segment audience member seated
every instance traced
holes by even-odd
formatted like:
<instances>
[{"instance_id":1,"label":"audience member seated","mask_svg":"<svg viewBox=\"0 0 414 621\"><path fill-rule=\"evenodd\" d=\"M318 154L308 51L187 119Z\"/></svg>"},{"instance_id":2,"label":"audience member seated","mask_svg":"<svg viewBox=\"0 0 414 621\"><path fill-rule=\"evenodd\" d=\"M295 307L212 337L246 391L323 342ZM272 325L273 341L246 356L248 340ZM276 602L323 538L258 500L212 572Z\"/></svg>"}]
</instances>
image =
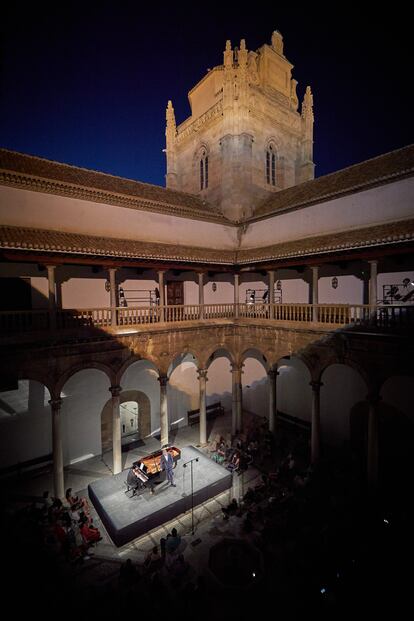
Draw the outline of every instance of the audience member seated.
<instances>
[{"instance_id":1,"label":"audience member seated","mask_svg":"<svg viewBox=\"0 0 414 621\"><path fill-rule=\"evenodd\" d=\"M237 501L234 497L228 506L223 508L222 507L223 517L224 520L228 520L230 515L235 515L238 511L239 509Z\"/></svg>"},{"instance_id":2,"label":"audience member seated","mask_svg":"<svg viewBox=\"0 0 414 621\"><path fill-rule=\"evenodd\" d=\"M125 563L121 565L119 575L119 580L120 584L126 587L133 586L137 579L137 573L135 565L133 565L131 559L128 558Z\"/></svg>"},{"instance_id":3,"label":"audience member seated","mask_svg":"<svg viewBox=\"0 0 414 621\"><path fill-rule=\"evenodd\" d=\"M157 569L162 561L162 558L159 552L158 546L154 546L146 556L144 560L144 566L149 573Z\"/></svg>"},{"instance_id":4,"label":"audience member seated","mask_svg":"<svg viewBox=\"0 0 414 621\"><path fill-rule=\"evenodd\" d=\"M84 543L88 545L99 542L102 538L99 529L98 529L92 525L94 524L90 524L86 521L80 526L80 530Z\"/></svg>"},{"instance_id":5,"label":"audience member seated","mask_svg":"<svg viewBox=\"0 0 414 621\"><path fill-rule=\"evenodd\" d=\"M217 448L216 452L212 455L212 459L218 463L221 464L225 461L227 452L226 442L222 439L220 443Z\"/></svg>"},{"instance_id":6,"label":"audience member seated","mask_svg":"<svg viewBox=\"0 0 414 621\"><path fill-rule=\"evenodd\" d=\"M230 472L237 472L240 466L240 455L238 451L235 451L231 459L231 460L226 467Z\"/></svg>"},{"instance_id":7,"label":"audience member seated","mask_svg":"<svg viewBox=\"0 0 414 621\"><path fill-rule=\"evenodd\" d=\"M181 538L178 534L177 530L174 527L171 532L167 536L166 543L165 541L165 546L166 552L171 553L175 553L181 542Z\"/></svg>"},{"instance_id":8,"label":"audience member seated","mask_svg":"<svg viewBox=\"0 0 414 621\"><path fill-rule=\"evenodd\" d=\"M84 497L79 498L78 496L73 496L72 492L72 488L67 488L65 496L68 504L71 508L80 509L89 515L89 506L87 501Z\"/></svg>"}]
</instances>

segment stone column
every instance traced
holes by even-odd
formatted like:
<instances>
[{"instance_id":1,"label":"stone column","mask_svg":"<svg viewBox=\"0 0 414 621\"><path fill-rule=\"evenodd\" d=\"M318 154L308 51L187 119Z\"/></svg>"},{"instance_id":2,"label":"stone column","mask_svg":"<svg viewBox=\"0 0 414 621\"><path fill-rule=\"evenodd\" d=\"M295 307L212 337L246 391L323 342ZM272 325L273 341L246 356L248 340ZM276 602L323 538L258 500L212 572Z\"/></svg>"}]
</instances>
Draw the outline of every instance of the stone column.
<instances>
[{"instance_id":1,"label":"stone column","mask_svg":"<svg viewBox=\"0 0 414 621\"><path fill-rule=\"evenodd\" d=\"M122 457L121 434L120 404L120 394L122 390L120 386L111 386L109 389L112 396L112 438L113 460L113 474L119 474L122 470Z\"/></svg>"},{"instance_id":2,"label":"stone column","mask_svg":"<svg viewBox=\"0 0 414 621\"><path fill-rule=\"evenodd\" d=\"M111 318L111 325L116 327L117 323L116 311L117 305L116 279L116 274L117 268L109 268L110 296Z\"/></svg>"},{"instance_id":3,"label":"stone column","mask_svg":"<svg viewBox=\"0 0 414 621\"><path fill-rule=\"evenodd\" d=\"M159 272L158 270L158 285L160 297L159 299L160 309L160 314L159 319L162 323L165 319L165 300L164 277L164 271L160 270Z\"/></svg>"},{"instance_id":4,"label":"stone column","mask_svg":"<svg viewBox=\"0 0 414 621\"><path fill-rule=\"evenodd\" d=\"M275 369L270 369L267 374L269 379L269 430L273 433L275 433L277 421L277 392L276 388L277 382L277 377L280 373Z\"/></svg>"},{"instance_id":5,"label":"stone column","mask_svg":"<svg viewBox=\"0 0 414 621\"><path fill-rule=\"evenodd\" d=\"M378 292L377 291L378 262L377 260L369 260L370 269L369 292L370 317L374 320L376 317L376 309Z\"/></svg>"},{"instance_id":6,"label":"stone column","mask_svg":"<svg viewBox=\"0 0 414 621\"><path fill-rule=\"evenodd\" d=\"M318 305L319 301L318 290L319 266L311 266L312 274L312 305ZM318 309L313 307L312 318L313 323L318 321Z\"/></svg>"},{"instance_id":7,"label":"stone column","mask_svg":"<svg viewBox=\"0 0 414 621\"><path fill-rule=\"evenodd\" d=\"M204 275L202 272L198 274L199 298L199 318L202 319L204 318Z\"/></svg>"},{"instance_id":8,"label":"stone column","mask_svg":"<svg viewBox=\"0 0 414 621\"><path fill-rule=\"evenodd\" d=\"M275 275L275 271L271 270L269 271L268 272L268 291L269 313L269 318L272 319L274 318L274 307L273 309L274 301L274 293Z\"/></svg>"},{"instance_id":9,"label":"stone column","mask_svg":"<svg viewBox=\"0 0 414 621\"><path fill-rule=\"evenodd\" d=\"M311 463L314 464L318 462L320 457L320 389L323 384L317 381L312 381L310 384L312 388L312 411L311 434Z\"/></svg>"},{"instance_id":10,"label":"stone column","mask_svg":"<svg viewBox=\"0 0 414 621\"><path fill-rule=\"evenodd\" d=\"M369 486L373 489L378 485L378 469L379 447L379 433L378 404L380 400L379 395L375 394L373 395L368 395L367 399L369 403L368 426L367 464L367 481Z\"/></svg>"},{"instance_id":11,"label":"stone column","mask_svg":"<svg viewBox=\"0 0 414 621\"><path fill-rule=\"evenodd\" d=\"M64 498L64 481L63 458L62 433L61 424L61 413L62 399L60 398L49 400L51 408L52 418L52 440L53 462L53 474L54 496L57 498Z\"/></svg>"},{"instance_id":12,"label":"stone column","mask_svg":"<svg viewBox=\"0 0 414 621\"><path fill-rule=\"evenodd\" d=\"M242 430L242 382L241 378L243 365L241 364L231 363L232 373L232 435L235 435Z\"/></svg>"},{"instance_id":13,"label":"stone column","mask_svg":"<svg viewBox=\"0 0 414 621\"><path fill-rule=\"evenodd\" d=\"M200 420L200 444L203 445L207 442L207 435L206 412L206 391L207 373L207 369L198 369L199 389L199 398Z\"/></svg>"},{"instance_id":14,"label":"stone column","mask_svg":"<svg viewBox=\"0 0 414 621\"><path fill-rule=\"evenodd\" d=\"M234 317L236 320L239 316L239 274L234 274L234 306L235 304L234 311Z\"/></svg>"},{"instance_id":15,"label":"stone column","mask_svg":"<svg viewBox=\"0 0 414 621\"><path fill-rule=\"evenodd\" d=\"M160 425L161 447L168 443L169 439L169 428L168 413L167 390L167 384L169 380L168 376L164 375L160 375L158 378L160 385Z\"/></svg>"},{"instance_id":16,"label":"stone column","mask_svg":"<svg viewBox=\"0 0 414 621\"><path fill-rule=\"evenodd\" d=\"M50 327L52 330L56 329L56 290L55 275L56 265L47 265L48 285L48 303L49 315Z\"/></svg>"}]
</instances>

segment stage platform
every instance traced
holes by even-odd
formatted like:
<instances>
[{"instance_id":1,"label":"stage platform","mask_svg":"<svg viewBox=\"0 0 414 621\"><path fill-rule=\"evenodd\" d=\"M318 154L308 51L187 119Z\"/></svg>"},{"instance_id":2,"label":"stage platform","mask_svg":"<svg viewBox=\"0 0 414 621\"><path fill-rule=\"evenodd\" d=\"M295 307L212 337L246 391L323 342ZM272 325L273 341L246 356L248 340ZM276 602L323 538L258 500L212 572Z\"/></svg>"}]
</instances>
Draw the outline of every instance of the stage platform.
<instances>
[{"instance_id":1,"label":"stage platform","mask_svg":"<svg viewBox=\"0 0 414 621\"><path fill-rule=\"evenodd\" d=\"M149 489L131 498L131 493L125 494L126 488L125 483L128 470L113 476L95 481L88 486L89 497L114 544L119 547L191 509L191 467L182 468L184 463L196 457L200 460L193 463L193 473L194 507L202 503L231 487L232 483L232 475L224 468L213 461L193 446L187 446L181 449L181 457L174 471L174 481L177 487L171 487L166 480L155 485L155 493L151 495Z\"/></svg>"}]
</instances>

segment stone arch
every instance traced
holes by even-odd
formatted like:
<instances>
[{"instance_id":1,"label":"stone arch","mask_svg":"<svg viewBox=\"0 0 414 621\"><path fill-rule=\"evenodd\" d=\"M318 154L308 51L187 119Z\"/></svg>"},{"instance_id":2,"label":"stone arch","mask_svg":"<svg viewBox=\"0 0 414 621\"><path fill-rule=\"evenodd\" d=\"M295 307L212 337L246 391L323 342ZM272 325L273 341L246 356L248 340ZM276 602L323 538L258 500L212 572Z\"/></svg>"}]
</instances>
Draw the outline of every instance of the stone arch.
<instances>
[{"instance_id":1,"label":"stone arch","mask_svg":"<svg viewBox=\"0 0 414 621\"><path fill-rule=\"evenodd\" d=\"M52 423L51 410L48 402L51 397L50 391L44 382L35 379L24 372L23 377L19 377L17 388L0 392L0 468L7 467L52 453Z\"/></svg>"},{"instance_id":2,"label":"stone arch","mask_svg":"<svg viewBox=\"0 0 414 621\"><path fill-rule=\"evenodd\" d=\"M208 355L205 365L207 369L212 364L214 360L216 360L221 357L227 358L232 365L235 361L235 356L228 347L216 345L213 349Z\"/></svg>"},{"instance_id":3,"label":"stone arch","mask_svg":"<svg viewBox=\"0 0 414 621\"><path fill-rule=\"evenodd\" d=\"M151 363L159 375L160 373L158 362L154 357L150 356L146 357L137 356L133 356L123 363L116 373L115 380L115 384L122 386L122 381L125 374L130 367L135 364L141 361Z\"/></svg>"},{"instance_id":4,"label":"stone arch","mask_svg":"<svg viewBox=\"0 0 414 621\"><path fill-rule=\"evenodd\" d=\"M138 438L142 439L151 435L151 405L149 397L143 392L139 390L127 390L120 393L120 404L130 401L135 401L138 405L138 415L139 419L138 430ZM112 450L112 399L110 398L105 404L102 410L101 417L101 431L102 453Z\"/></svg>"},{"instance_id":5,"label":"stone arch","mask_svg":"<svg viewBox=\"0 0 414 621\"><path fill-rule=\"evenodd\" d=\"M59 395L67 381L78 372L89 369L96 369L102 371L108 378L111 385L115 385L115 374L113 370L108 366L102 363L98 362L90 361L92 362L85 361L77 364L71 367L61 375L56 383L55 390L57 395Z\"/></svg>"},{"instance_id":6,"label":"stone arch","mask_svg":"<svg viewBox=\"0 0 414 621\"><path fill-rule=\"evenodd\" d=\"M189 362L195 365L196 368L199 368L199 358L195 351L186 347L185 351L175 353L171 358L171 361L168 367L167 374L169 377L177 367L184 362Z\"/></svg>"},{"instance_id":7,"label":"stone arch","mask_svg":"<svg viewBox=\"0 0 414 621\"><path fill-rule=\"evenodd\" d=\"M101 411L110 396L109 389L111 385L111 379L102 364L86 364L71 368L61 379L67 380L60 387L60 393L62 398L61 415L63 458L65 465L75 463L102 454L101 439Z\"/></svg>"},{"instance_id":8,"label":"stone arch","mask_svg":"<svg viewBox=\"0 0 414 621\"><path fill-rule=\"evenodd\" d=\"M19 371L17 376L18 380L22 380L35 381L43 385L48 391L51 399L58 396L55 386L53 382L49 377L44 377L44 372L39 372L32 368L29 372L24 370Z\"/></svg>"},{"instance_id":9,"label":"stone arch","mask_svg":"<svg viewBox=\"0 0 414 621\"><path fill-rule=\"evenodd\" d=\"M240 360L242 364L247 358L253 358L264 367L266 374L269 370L269 363L266 357L259 349L254 347L246 348L241 355Z\"/></svg>"}]
</instances>

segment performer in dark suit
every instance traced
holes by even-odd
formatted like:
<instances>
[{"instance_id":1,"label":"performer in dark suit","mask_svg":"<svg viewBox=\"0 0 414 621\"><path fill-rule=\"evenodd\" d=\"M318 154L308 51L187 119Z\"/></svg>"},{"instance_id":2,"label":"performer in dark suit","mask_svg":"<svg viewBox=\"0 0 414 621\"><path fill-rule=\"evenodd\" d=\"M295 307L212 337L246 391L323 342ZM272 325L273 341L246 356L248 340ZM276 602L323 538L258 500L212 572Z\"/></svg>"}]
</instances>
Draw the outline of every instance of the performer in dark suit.
<instances>
[{"instance_id":1,"label":"performer in dark suit","mask_svg":"<svg viewBox=\"0 0 414 621\"><path fill-rule=\"evenodd\" d=\"M171 486L176 487L173 480L173 476L174 460L172 456L166 449L162 449L161 462L161 466L162 470L166 470L167 479Z\"/></svg>"}]
</instances>

